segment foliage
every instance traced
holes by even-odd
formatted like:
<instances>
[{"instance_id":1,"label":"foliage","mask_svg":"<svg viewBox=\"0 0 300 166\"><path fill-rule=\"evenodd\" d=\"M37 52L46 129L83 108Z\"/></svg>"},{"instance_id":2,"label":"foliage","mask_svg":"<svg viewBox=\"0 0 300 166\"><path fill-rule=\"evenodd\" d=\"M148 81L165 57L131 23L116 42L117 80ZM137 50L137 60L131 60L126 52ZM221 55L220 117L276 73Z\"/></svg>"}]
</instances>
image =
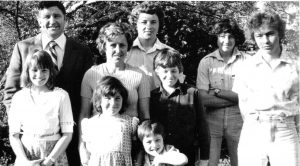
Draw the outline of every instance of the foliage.
<instances>
[{"instance_id":1,"label":"foliage","mask_svg":"<svg viewBox=\"0 0 300 166\"><path fill-rule=\"evenodd\" d=\"M197 68L200 60L206 55L216 49L214 38L210 33L212 27L216 22L222 18L227 17L235 19L241 27L245 30L248 17L255 9L256 1L157 1L156 4L162 7L165 13L165 23L158 34L158 38L163 42L180 51L185 69L184 71L188 83L195 84ZM66 34L89 46L94 56L96 65L105 61L105 59L99 55L95 42L100 28L108 22L117 21L128 22L127 18L134 6L141 2L135 1L101 1L90 0L86 1L63 1L67 11L67 21ZM0 4L0 92L0 101L2 101L3 92L4 72L8 66L13 47L16 42L39 33L39 27L35 15L35 11L38 1L1 1ZM11 163L14 157L8 143L7 136L7 118L4 107L0 104L0 129L5 128L0 134L0 157L0 165ZM264 4L268 10L274 10L284 16L288 16L290 20L299 20L299 3L295 1L283 2L278 1L274 2L269 1ZM299 53L299 21L297 21L293 27L287 30L285 44L288 50L293 51L297 56ZM247 40L244 45L240 46L240 50L247 51L254 45L253 41ZM292 5L296 6L297 10L296 17L285 10ZM137 36L136 30L134 35Z\"/></svg>"}]
</instances>

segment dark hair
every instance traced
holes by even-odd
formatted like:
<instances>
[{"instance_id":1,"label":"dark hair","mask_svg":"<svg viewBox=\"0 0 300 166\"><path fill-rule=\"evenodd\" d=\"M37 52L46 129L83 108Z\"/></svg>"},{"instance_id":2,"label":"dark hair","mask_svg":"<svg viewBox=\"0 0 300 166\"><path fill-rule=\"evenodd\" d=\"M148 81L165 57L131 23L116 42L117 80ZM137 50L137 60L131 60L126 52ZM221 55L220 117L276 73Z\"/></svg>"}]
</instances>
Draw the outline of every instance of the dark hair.
<instances>
[{"instance_id":1,"label":"dark hair","mask_svg":"<svg viewBox=\"0 0 300 166\"><path fill-rule=\"evenodd\" d=\"M104 76L98 83L97 81L97 85L94 91L92 100L95 110L101 113L102 113L101 102L102 96L113 96L117 94L118 92L122 97L123 101L122 102L122 107L118 114L120 114L124 113L127 105L128 94L127 90L121 82L116 78L112 76Z\"/></svg>"},{"instance_id":2,"label":"dark hair","mask_svg":"<svg viewBox=\"0 0 300 166\"><path fill-rule=\"evenodd\" d=\"M285 35L285 28L286 24L285 23L280 17L278 14L271 12L255 12L251 17L248 23L248 29L250 33L249 33L252 40L255 41L254 36L254 31L265 25L267 25L272 28L273 28L278 31L279 38L279 40L281 44L281 40L284 39Z\"/></svg>"},{"instance_id":3,"label":"dark hair","mask_svg":"<svg viewBox=\"0 0 300 166\"><path fill-rule=\"evenodd\" d=\"M146 120L144 121L138 126L137 133L139 140L142 142L144 138L149 136L153 134L154 135L162 135L163 139L165 139L165 133L163 125L161 123L152 121L150 120Z\"/></svg>"},{"instance_id":4,"label":"dark hair","mask_svg":"<svg viewBox=\"0 0 300 166\"><path fill-rule=\"evenodd\" d=\"M141 3L133 8L133 9L130 16L129 17L129 22L135 26L136 26L138 18L139 18L140 13L144 13L152 15L156 14L158 18L159 22L159 30L161 29L164 24L164 13L160 6L156 3L158 2L148 1L144 1L146 2Z\"/></svg>"},{"instance_id":5,"label":"dark hair","mask_svg":"<svg viewBox=\"0 0 300 166\"><path fill-rule=\"evenodd\" d=\"M105 55L105 47L106 41L111 39L117 36L121 35L125 35L125 36L127 40L128 46L127 50L129 51L132 45L133 41L133 35L130 28L128 24L122 23L115 22L111 23L108 23L101 28L99 32L99 34L96 40L97 46L101 55Z\"/></svg>"},{"instance_id":6,"label":"dark hair","mask_svg":"<svg viewBox=\"0 0 300 166\"><path fill-rule=\"evenodd\" d=\"M28 55L25 61L24 70L22 71L21 78L21 86L26 87L28 88L32 86L32 82L30 79L29 73L29 69L34 66L35 66L40 69L49 69L50 74L49 77L49 78L45 86L51 90L54 88L55 78L57 74L57 70L56 70L53 62L51 57L48 53L48 52L41 50L34 50L36 51L32 54Z\"/></svg>"},{"instance_id":7,"label":"dark hair","mask_svg":"<svg viewBox=\"0 0 300 166\"><path fill-rule=\"evenodd\" d=\"M236 22L237 21L235 21L231 19L226 18L222 19L218 22L215 25L212 31L213 34L217 36L216 37L222 33L229 33L234 37L236 45L242 45L244 43L245 39L244 33L243 30L241 30Z\"/></svg>"},{"instance_id":8,"label":"dark hair","mask_svg":"<svg viewBox=\"0 0 300 166\"><path fill-rule=\"evenodd\" d=\"M165 48L160 51L159 52L154 58L153 63L154 70L159 66L163 68L167 68L178 67L180 73L183 72L183 66L181 60L180 53L177 51L173 49L167 48Z\"/></svg>"},{"instance_id":9,"label":"dark hair","mask_svg":"<svg viewBox=\"0 0 300 166\"><path fill-rule=\"evenodd\" d=\"M40 3L39 1L38 10L41 10L49 8L55 6L59 8L62 12L65 16L66 15L66 11L65 8L61 2L57 1L41 1Z\"/></svg>"}]
</instances>

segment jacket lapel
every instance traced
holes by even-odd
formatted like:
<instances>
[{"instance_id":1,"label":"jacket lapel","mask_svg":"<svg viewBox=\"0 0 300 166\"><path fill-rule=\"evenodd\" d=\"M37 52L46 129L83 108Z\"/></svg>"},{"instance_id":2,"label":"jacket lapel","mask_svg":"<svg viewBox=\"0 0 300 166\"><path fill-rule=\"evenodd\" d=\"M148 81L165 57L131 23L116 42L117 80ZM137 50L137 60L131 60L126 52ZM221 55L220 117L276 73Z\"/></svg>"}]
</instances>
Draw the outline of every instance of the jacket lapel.
<instances>
[{"instance_id":1,"label":"jacket lapel","mask_svg":"<svg viewBox=\"0 0 300 166\"><path fill-rule=\"evenodd\" d=\"M29 54L31 54L35 52L37 50L43 50L42 45L42 43L41 34L39 34L35 36L32 41L32 44L29 45Z\"/></svg>"},{"instance_id":2,"label":"jacket lapel","mask_svg":"<svg viewBox=\"0 0 300 166\"><path fill-rule=\"evenodd\" d=\"M77 58L76 53L77 48L74 48L74 45L72 39L71 39L67 37L65 51L63 59L62 66L60 70L62 72L67 70L70 71L66 73L68 73L72 70Z\"/></svg>"}]
</instances>

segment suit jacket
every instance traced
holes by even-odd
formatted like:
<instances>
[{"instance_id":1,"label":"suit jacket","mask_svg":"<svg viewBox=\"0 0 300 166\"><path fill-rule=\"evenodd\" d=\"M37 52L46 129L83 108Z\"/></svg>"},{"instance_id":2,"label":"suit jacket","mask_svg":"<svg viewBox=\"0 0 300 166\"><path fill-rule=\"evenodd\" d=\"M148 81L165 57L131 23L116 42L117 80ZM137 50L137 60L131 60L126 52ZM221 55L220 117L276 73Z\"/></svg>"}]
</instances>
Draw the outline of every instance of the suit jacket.
<instances>
[{"instance_id":1,"label":"suit jacket","mask_svg":"<svg viewBox=\"0 0 300 166\"><path fill-rule=\"evenodd\" d=\"M84 74L92 65L92 57L91 52L89 48L80 44L74 40L67 37L64 56L63 59L62 66L58 74L56 79L55 86L60 87L67 91L69 94L72 106L74 121L77 122L78 120L80 108L80 103L81 99L80 94L81 82ZM20 90L20 77L26 57L31 54L37 49L42 51L42 45L41 34L24 40L19 42L15 45L9 66L6 73L6 81L4 91L4 98L3 102L6 106L8 112L10 105L12 96L14 95L16 91Z\"/></svg>"}]
</instances>

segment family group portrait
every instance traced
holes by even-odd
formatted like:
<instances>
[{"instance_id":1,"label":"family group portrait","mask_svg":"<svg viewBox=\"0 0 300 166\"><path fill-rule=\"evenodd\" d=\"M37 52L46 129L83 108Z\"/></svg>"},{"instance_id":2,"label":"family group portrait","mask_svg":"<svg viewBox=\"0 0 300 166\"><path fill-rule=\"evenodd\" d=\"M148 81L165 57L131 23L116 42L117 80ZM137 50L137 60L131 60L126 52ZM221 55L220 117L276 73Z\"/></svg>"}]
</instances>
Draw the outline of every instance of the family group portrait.
<instances>
[{"instance_id":1,"label":"family group portrait","mask_svg":"<svg viewBox=\"0 0 300 166\"><path fill-rule=\"evenodd\" d=\"M101 1L97 0L73 1L0 1L0 166L300 166L300 155L299 42L300 18L299 1Z\"/></svg>"}]
</instances>

